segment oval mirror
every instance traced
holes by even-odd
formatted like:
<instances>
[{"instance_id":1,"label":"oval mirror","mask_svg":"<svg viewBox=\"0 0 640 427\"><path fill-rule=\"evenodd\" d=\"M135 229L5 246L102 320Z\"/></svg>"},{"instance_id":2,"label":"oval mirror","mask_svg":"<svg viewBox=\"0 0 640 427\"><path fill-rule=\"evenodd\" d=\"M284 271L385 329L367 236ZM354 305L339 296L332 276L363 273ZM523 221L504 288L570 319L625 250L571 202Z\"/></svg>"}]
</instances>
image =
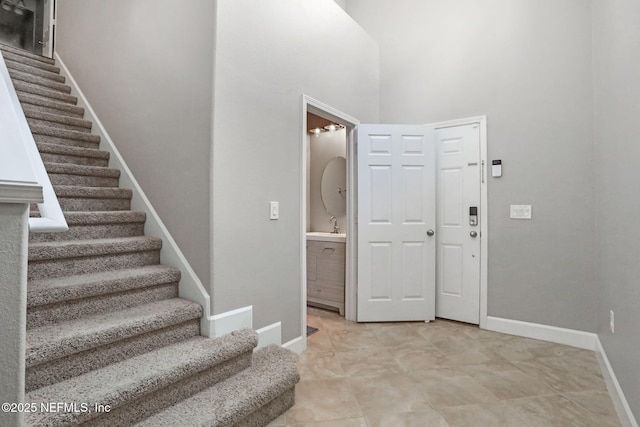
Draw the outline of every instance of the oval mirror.
<instances>
[{"instance_id":1,"label":"oval mirror","mask_svg":"<svg viewBox=\"0 0 640 427\"><path fill-rule=\"evenodd\" d=\"M346 214L346 158L338 156L331 159L326 165L323 172L321 180L321 194L324 206L326 210L330 215L337 216L341 216Z\"/></svg>"}]
</instances>

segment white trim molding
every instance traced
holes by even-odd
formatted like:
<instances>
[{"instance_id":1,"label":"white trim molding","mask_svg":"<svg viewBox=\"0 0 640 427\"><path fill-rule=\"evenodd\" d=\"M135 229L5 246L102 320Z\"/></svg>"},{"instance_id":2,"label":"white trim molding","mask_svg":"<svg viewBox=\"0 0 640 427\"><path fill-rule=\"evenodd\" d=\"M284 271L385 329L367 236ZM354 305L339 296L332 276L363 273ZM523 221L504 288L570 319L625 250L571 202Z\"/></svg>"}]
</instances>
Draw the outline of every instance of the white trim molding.
<instances>
[{"instance_id":1,"label":"white trim molding","mask_svg":"<svg viewBox=\"0 0 640 427\"><path fill-rule=\"evenodd\" d=\"M245 328L251 329L253 327L252 306L248 306L246 307L237 309L214 315L210 317L210 327L208 337L213 338L219 337L237 330Z\"/></svg>"},{"instance_id":2,"label":"white trim molding","mask_svg":"<svg viewBox=\"0 0 640 427\"><path fill-rule=\"evenodd\" d=\"M272 344L281 345L282 341L281 332L281 322L276 322L276 323L266 326L255 331L258 335L258 345L255 350Z\"/></svg>"},{"instance_id":3,"label":"white trim molding","mask_svg":"<svg viewBox=\"0 0 640 427\"><path fill-rule=\"evenodd\" d=\"M588 350L596 351L597 347L597 335L593 333L527 322L488 316L485 329L497 332L529 338L552 342Z\"/></svg>"},{"instance_id":4,"label":"white trim molding","mask_svg":"<svg viewBox=\"0 0 640 427\"><path fill-rule=\"evenodd\" d=\"M301 349L300 353L306 349L306 305L307 301L306 284L306 243L307 221L307 188L305 184L307 177L307 158L308 154L305 145L308 137L307 124L307 116L309 112L345 126L347 137L347 194L351 194L347 201L346 247L345 270L345 320L356 321L357 294L356 283L357 249L355 243L357 239L356 212L356 173L355 175L356 153L355 129L360 124L359 120L305 94L302 94L302 121L300 153L301 171L300 179L301 189L300 222L301 226L300 237L301 256L300 261L301 299L301 336L285 344L294 348Z\"/></svg>"},{"instance_id":5,"label":"white trim molding","mask_svg":"<svg viewBox=\"0 0 640 427\"><path fill-rule=\"evenodd\" d=\"M3 154L0 158L0 203L38 203L40 218L29 218L28 223L31 232L63 232L69 229L56 196L25 116L1 52L0 55L0 150Z\"/></svg>"},{"instance_id":6,"label":"white trim molding","mask_svg":"<svg viewBox=\"0 0 640 427\"><path fill-rule=\"evenodd\" d=\"M282 347L287 349L299 355L303 353L306 349L306 335L295 338L291 340L286 343L282 344Z\"/></svg>"},{"instance_id":7,"label":"white trim molding","mask_svg":"<svg viewBox=\"0 0 640 427\"><path fill-rule=\"evenodd\" d=\"M614 372L599 338L600 337L596 337L596 349L599 355L598 359L600 363L606 385L621 422L624 427L639 427L621 387Z\"/></svg>"}]
</instances>

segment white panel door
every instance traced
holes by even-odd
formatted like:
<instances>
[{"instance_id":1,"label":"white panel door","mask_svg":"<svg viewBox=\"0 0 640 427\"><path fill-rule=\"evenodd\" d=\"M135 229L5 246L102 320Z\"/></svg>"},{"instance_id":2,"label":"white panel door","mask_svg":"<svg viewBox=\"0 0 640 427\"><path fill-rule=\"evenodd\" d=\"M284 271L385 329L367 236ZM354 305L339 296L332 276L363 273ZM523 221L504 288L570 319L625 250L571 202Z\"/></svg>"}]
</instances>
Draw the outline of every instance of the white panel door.
<instances>
[{"instance_id":1,"label":"white panel door","mask_svg":"<svg viewBox=\"0 0 640 427\"><path fill-rule=\"evenodd\" d=\"M435 318L435 235L426 232L435 230L435 133L432 127L421 125L359 125L357 140L358 178L358 252L357 319L362 322L375 321L394 321L431 320Z\"/></svg>"},{"instance_id":2,"label":"white panel door","mask_svg":"<svg viewBox=\"0 0 640 427\"><path fill-rule=\"evenodd\" d=\"M43 30L43 35L42 40L38 41L42 46L42 55L51 58L53 57L54 30L55 26L54 18L55 14L55 0L44 0L43 21L42 20Z\"/></svg>"},{"instance_id":3,"label":"white panel door","mask_svg":"<svg viewBox=\"0 0 640 427\"><path fill-rule=\"evenodd\" d=\"M437 252L437 278L436 315L443 318L475 324L479 324L480 296L480 202L481 179L480 140L480 128L478 123L437 129L436 134L438 158L438 201ZM476 225L472 225L471 216L471 207L477 208Z\"/></svg>"}]
</instances>

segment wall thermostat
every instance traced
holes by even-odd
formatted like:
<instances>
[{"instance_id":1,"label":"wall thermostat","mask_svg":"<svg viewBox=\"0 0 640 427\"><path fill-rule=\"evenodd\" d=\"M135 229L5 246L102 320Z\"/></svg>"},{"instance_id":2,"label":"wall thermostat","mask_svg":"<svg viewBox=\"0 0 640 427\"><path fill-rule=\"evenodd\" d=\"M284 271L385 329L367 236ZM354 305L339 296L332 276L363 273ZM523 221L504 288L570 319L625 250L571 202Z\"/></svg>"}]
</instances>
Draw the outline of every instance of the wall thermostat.
<instances>
[{"instance_id":1,"label":"wall thermostat","mask_svg":"<svg viewBox=\"0 0 640 427\"><path fill-rule=\"evenodd\" d=\"M501 177L502 175L502 164L501 160L492 160L492 176L495 177Z\"/></svg>"}]
</instances>

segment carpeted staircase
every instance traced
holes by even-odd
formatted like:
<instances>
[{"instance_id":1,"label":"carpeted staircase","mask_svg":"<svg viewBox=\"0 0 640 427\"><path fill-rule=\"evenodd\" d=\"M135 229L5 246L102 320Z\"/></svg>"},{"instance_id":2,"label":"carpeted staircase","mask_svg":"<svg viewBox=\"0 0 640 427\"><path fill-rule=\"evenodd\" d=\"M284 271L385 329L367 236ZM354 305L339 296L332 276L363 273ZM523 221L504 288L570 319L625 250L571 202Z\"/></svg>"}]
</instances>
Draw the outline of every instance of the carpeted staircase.
<instances>
[{"instance_id":1,"label":"carpeted staircase","mask_svg":"<svg viewBox=\"0 0 640 427\"><path fill-rule=\"evenodd\" d=\"M268 346L256 351L257 334L249 329L237 331L216 339L201 337L199 327L202 309L198 304L178 298L179 270L160 264L161 239L144 236L145 213L130 211L132 191L118 187L120 170L109 168L109 152L99 150L100 137L91 133L92 123L83 119L83 112L52 59L40 57L15 48L0 45L5 61L34 137L70 228L69 232L31 234L29 246L26 369L26 401L36 404L39 411L25 415L27 425L154 426L264 426L293 404L295 385L299 379L293 354L278 346ZM39 215L35 206L31 215Z\"/></svg>"}]
</instances>

